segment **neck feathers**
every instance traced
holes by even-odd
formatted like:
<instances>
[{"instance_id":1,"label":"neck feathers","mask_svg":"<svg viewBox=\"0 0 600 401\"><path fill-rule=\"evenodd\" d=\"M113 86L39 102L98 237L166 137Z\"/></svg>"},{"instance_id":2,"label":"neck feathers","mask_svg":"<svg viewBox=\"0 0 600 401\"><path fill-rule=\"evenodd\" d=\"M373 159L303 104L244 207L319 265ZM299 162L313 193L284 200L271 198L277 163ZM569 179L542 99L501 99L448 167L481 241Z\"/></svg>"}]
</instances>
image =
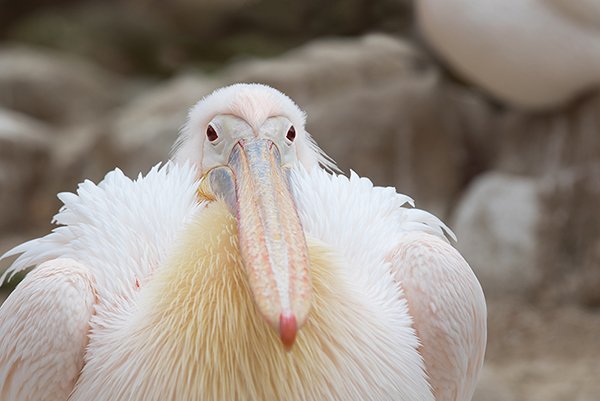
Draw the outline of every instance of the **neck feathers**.
<instances>
[{"instance_id":1,"label":"neck feathers","mask_svg":"<svg viewBox=\"0 0 600 401\"><path fill-rule=\"evenodd\" d=\"M307 322L299 333L296 343L290 352L285 352L278 337L260 315L254 303L238 251L236 222L222 202L211 203L187 228L168 263L159 269L140 294L138 314L113 337L120 341L107 347L113 355L121 355L120 359L98 358L92 362L98 378L103 378L95 396L103 394L102 387L115 389L106 399L154 400L177 399L248 400L290 400L308 399L331 400L370 400L415 399L403 393L411 387L401 382L408 379L398 374L395 364L403 357L388 323L373 317L376 313L360 302L363 297L354 286L344 280L339 260L325 247L309 240L309 254L314 294L312 308Z\"/></svg>"}]
</instances>

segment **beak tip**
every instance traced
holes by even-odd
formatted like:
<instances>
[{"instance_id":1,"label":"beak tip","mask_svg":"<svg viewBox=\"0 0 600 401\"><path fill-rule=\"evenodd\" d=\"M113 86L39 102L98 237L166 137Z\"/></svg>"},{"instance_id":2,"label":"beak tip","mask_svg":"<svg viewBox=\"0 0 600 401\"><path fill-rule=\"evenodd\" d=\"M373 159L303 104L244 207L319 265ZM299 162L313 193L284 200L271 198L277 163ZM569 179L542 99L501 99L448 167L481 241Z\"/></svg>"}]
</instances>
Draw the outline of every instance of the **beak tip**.
<instances>
[{"instance_id":1,"label":"beak tip","mask_svg":"<svg viewBox=\"0 0 600 401\"><path fill-rule=\"evenodd\" d=\"M297 321L295 315L291 313L281 313L279 321L279 332L281 340L285 350L289 352L295 342L296 337L298 329Z\"/></svg>"}]
</instances>

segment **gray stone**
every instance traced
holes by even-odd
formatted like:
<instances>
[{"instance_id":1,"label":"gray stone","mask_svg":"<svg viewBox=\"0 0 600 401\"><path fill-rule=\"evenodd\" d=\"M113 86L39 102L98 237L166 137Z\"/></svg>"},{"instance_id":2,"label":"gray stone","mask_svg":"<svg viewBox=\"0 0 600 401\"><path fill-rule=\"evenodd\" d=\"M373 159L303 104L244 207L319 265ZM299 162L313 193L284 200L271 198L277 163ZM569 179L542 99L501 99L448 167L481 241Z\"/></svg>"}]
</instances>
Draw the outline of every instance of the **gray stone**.
<instances>
[{"instance_id":1,"label":"gray stone","mask_svg":"<svg viewBox=\"0 0 600 401\"><path fill-rule=\"evenodd\" d=\"M521 111L511 110L498 117L493 123L496 127L497 134L487 138L488 146L493 146L496 153L494 164L494 168L513 173L539 176L556 173L566 168L581 166L600 161L600 94L576 101L552 113L526 113Z\"/></svg>"},{"instance_id":2,"label":"gray stone","mask_svg":"<svg viewBox=\"0 0 600 401\"><path fill-rule=\"evenodd\" d=\"M308 128L322 147L336 160L343 171L353 170L372 179L377 185L394 185L400 191L413 197L419 206L443 217L447 212L450 202L457 194L463 179L461 173L462 163L459 134L450 123L443 129L444 119L431 119L428 113L436 110L438 103L432 96L436 83L434 76L418 78L413 77L379 86L356 88L352 96L329 97L311 104L307 107L309 118Z\"/></svg>"},{"instance_id":3,"label":"gray stone","mask_svg":"<svg viewBox=\"0 0 600 401\"><path fill-rule=\"evenodd\" d=\"M89 179L95 182L99 182L107 172L115 168L117 159L115 152L108 144L108 135L111 117L101 119L93 120L89 123L77 125L62 129L60 134L53 138L51 145L51 166L49 173L45 175L45 182L44 189L51 205L51 212L54 213L61 205L54 194L64 191L74 192L78 184L84 180Z\"/></svg>"},{"instance_id":4,"label":"gray stone","mask_svg":"<svg viewBox=\"0 0 600 401\"><path fill-rule=\"evenodd\" d=\"M544 218L540 223L539 232L539 267L544 270L544 277L540 291L543 301L562 304L567 301L583 304L587 307L600 307L600 215L597 211L600 204L600 162L563 170L544 179L541 194Z\"/></svg>"},{"instance_id":5,"label":"gray stone","mask_svg":"<svg viewBox=\"0 0 600 401\"><path fill-rule=\"evenodd\" d=\"M84 121L106 111L117 104L123 87L122 82L112 75L88 63L59 52L25 47L9 46L1 46L0 51L0 106L27 114L52 123L68 123Z\"/></svg>"},{"instance_id":6,"label":"gray stone","mask_svg":"<svg viewBox=\"0 0 600 401\"><path fill-rule=\"evenodd\" d=\"M487 364L485 365L480 373L479 380L472 401L517 401L517 397L516 397L509 381L505 379L499 370Z\"/></svg>"},{"instance_id":7,"label":"gray stone","mask_svg":"<svg viewBox=\"0 0 600 401\"><path fill-rule=\"evenodd\" d=\"M254 60L237 63L225 70L223 75L228 82L258 82L270 85L284 92L301 105L319 98L330 96L352 96L352 91L355 89L406 78L414 74L420 74L430 67L421 52L409 43L387 35L373 34L356 39L328 39L316 40L276 58L264 60Z\"/></svg>"},{"instance_id":8,"label":"gray stone","mask_svg":"<svg viewBox=\"0 0 600 401\"><path fill-rule=\"evenodd\" d=\"M121 167L127 174L134 175L147 171L158 162L168 160L170 150L178 135L178 130L185 122L189 108L195 104L198 100L220 86L217 82L201 76L193 75L184 75L175 78L152 89L144 91L111 117L114 122L110 124L107 148L111 149L115 165Z\"/></svg>"},{"instance_id":9,"label":"gray stone","mask_svg":"<svg viewBox=\"0 0 600 401\"><path fill-rule=\"evenodd\" d=\"M10 229L14 231L22 231L27 225L40 220L43 214L41 205L44 200L38 197L42 179L42 174L49 166L49 153L48 128L41 123L19 113L0 109L0 206L0 229Z\"/></svg>"},{"instance_id":10,"label":"gray stone","mask_svg":"<svg viewBox=\"0 0 600 401\"><path fill-rule=\"evenodd\" d=\"M541 217L541 207L538 183L534 179L492 172L481 175L470 185L459 204L454 216L452 226L458 238L457 247L474 270L481 283L487 297L500 297L508 295L532 296L541 279L542 273L538 267L538 227Z\"/></svg>"},{"instance_id":11,"label":"gray stone","mask_svg":"<svg viewBox=\"0 0 600 401\"><path fill-rule=\"evenodd\" d=\"M132 76L138 76L150 73L170 73L186 58L185 50L181 48L183 43L194 44L202 42L202 38L194 37L192 41L189 36L181 34L178 26L172 26L165 20L167 4L152 7L148 2L142 3L136 0L129 2L120 0L107 2L93 1L72 2L68 7L38 7L11 24L6 35L15 41L57 50L83 58L112 71L116 71Z\"/></svg>"}]
</instances>

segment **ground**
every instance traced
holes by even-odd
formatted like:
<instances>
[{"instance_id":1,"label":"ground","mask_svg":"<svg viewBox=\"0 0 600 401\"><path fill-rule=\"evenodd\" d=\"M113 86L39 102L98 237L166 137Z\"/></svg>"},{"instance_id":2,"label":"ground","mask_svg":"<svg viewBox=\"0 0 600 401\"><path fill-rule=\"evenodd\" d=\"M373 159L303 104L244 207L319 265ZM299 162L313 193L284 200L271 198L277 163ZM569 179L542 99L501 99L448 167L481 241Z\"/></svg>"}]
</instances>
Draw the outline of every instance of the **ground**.
<instances>
[{"instance_id":1,"label":"ground","mask_svg":"<svg viewBox=\"0 0 600 401\"><path fill-rule=\"evenodd\" d=\"M599 399L600 391L600 312L596 310L587 310L571 305L567 305L550 308L537 307L524 302L497 300L489 303L489 339L485 366L474 401L595 401Z\"/></svg>"}]
</instances>

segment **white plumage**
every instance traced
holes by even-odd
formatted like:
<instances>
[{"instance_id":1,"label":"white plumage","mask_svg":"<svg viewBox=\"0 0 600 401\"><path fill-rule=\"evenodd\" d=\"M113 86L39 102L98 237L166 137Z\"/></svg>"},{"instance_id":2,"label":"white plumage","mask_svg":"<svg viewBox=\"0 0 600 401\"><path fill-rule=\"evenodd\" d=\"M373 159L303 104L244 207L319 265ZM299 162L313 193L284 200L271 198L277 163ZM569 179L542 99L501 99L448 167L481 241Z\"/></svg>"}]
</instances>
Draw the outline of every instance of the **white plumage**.
<instances>
[{"instance_id":1,"label":"white plumage","mask_svg":"<svg viewBox=\"0 0 600 401\"><path fill-rule=\"evenodd\" d=\"M233 399L412 400L469 400L472 395L485 350L485 303L478 283L464 259L446 242L444 234L454 235L439 219L424 211L408 207L412 200L390 188L375 187L367 178L329 174L315 165L319 155L314 149L307 162L292 165L288 184L308 243L314 289L313 306L305 327L299 328L297 344L287 353L277 345L276 337L253 305L238 306L238 293L223 295L231 304L221 300L221 292L197 283L202 265L224 275L240 266L237 241L235 235L221 243L215 222L223 222L225 234L234 221L216 201L197 196L205 175L201 162L192 158L154 167L146 176L131 180L118 170L111 171L98 186L86 180L75 194L65 193L58 195L65 205L54 218L60 226L46 236L18 246L2 258L20 254L6 275L37 265L0 308L0 397L3 401L166 400ZM237 86L258 100L251 107L260 109L260 102L285 102L278 92L260 85ZM305 136L303 121L295 126L299 141ZM208 327L203 314L210 316L213 306L218 312ZM194 257L195 238L206 238ZM272 110L256 120L259 126L273 115ZM202 225L211 213L216 215L212 225ZM188 271L189 280L179 281L180 271ZM208 309L197 306L194 300L207 301ZM230 325L236 325L233 336L227 335ZM229 253L219 251L220 246L233 248ZM227 321L228 310L237 317ZM236 349L234 358L228 357L231 348ZM186 136L195 128L188 124Z\"/></svg>"}]
</instances>

